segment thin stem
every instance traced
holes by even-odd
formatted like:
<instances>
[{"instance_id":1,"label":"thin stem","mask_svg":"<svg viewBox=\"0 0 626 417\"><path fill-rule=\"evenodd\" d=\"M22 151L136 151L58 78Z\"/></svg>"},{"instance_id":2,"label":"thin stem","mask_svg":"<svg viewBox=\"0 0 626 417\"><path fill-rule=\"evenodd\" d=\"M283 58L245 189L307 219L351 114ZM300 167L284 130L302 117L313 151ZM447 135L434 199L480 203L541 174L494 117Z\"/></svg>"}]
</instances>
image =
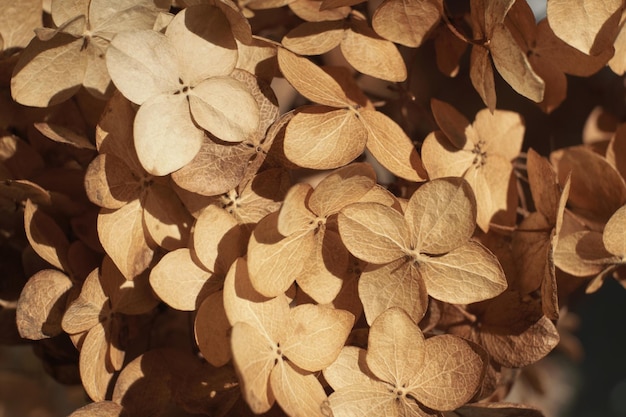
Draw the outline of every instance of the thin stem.
<instances>
[{"instance_id":1,"label":"thin stem","mask_svg":"<svg viewBox=\"0 0 626 417\"><path fill-rule=\"evenodd\" d=\"M458 310L463 316L465 318L471 323L476 323L478 319L477 318L476 316L470 313L465 309L460 306L455 304L451 304L454 308Z\"/></svg>"},{"instance_id":2,"label":"thin stem","mask_svg":"<svg viewBox=\"0 0 626 417\"><path fill-rule=\"evenodd\" d=\"M489 39L482 39L476 40L470 39L459 31L450 20L445 9L445 3L444 6L444 10L442 14L442 18L444 22L448 28L456 37L465 42L469 44L481 46L485 47L489 45L490 41Z\"/></svg>"}]
</instances>

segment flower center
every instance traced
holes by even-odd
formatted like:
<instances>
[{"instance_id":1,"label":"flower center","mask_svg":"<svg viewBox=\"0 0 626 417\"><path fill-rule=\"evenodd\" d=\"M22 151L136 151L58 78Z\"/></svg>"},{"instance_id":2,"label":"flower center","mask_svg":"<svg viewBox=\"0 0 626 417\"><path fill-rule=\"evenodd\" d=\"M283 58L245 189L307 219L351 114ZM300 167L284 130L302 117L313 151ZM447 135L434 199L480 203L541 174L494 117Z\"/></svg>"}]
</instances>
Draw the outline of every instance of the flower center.
<instances>
[{"instance_id":1,"label":"flower center","mask_svg":"<svg viewBox=\"0 0 626 417\"><path fill-rule=\"evenodd\" d=\"M476 168L479 168L486 164L487 154L487 153L483 148L485 144L485 142L481 140L474 147L471 152L475 155L473 160L472 163Z\"/></svg>"}]
</instances>

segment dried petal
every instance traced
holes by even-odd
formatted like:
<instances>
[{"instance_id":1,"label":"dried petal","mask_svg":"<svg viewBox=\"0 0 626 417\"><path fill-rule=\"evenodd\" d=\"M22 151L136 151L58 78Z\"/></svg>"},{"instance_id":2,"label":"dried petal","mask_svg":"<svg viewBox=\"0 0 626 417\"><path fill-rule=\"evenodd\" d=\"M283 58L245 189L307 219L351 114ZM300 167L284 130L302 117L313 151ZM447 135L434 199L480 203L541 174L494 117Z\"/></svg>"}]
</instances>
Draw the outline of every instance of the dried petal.
<instances>
[{"instance_id":1,"label":"dried petal","mask_svg":"<svg viewBox=\"0 0 626 417\"><path fill-rule=\"evenodd\" d=\"M386 0L377 8L372 19L372 25L374 30L381 36L391 41L410 47L419 47L440 19L440 10L436 1L396 0Z\"/></svg>"},{"instance_id":2,"label":"dried petal","mask_svg":"<svg viewBox=\"0 0 626 417\"><path fill-rule=\"evenodd\" d=\"M283 48L278 48L277 56L280 69L284 76L294 87L298 92L312 101L324 105L334 107L349 107L354 103L346 96L341 87L333 78L307 59L299 56Z\"/></svg>"},{"instance_id":3,"label":"dried petal","mask_svg":"<svg viewBox=\"0 0 626 417\"><path fill-rule=\"evenodd\" d=\"M182 248L166 254L152 270L150 274L150 283L157 296L173 308L185 311L194 311L207 296L218 289L220 283L214 283L213 274L203 269L193 262L188 248Z\"/></svg>"},{"instance_id":4,"label":"dried petal","mask_svg":"<svg viewBox=\"0 0 626 417\"><path fill-rule=\"evenodd\" d=\"M55 336L62 332L61 321L65 311L68 293L74 284L65 274L55 270L47 269L37 273L30 278L24 287L19 298L16 309L16 322L20 336L26 339L39 340Z\"/></svg>"},{"instance_id":5,"label":"dried petal","mask_svg":"<svg viewBox=\"0 0 626 417\"><path fill-rule=\"evenodd\" d=\"M418 270L403 259L402 259L382 266L370 264L364 270L359 280L358 291L367 321L370 324L381 314L390 308L395 307L403 309L415 323L419 322L425 315L428 305L428 294L426 286Z\"/></svg>"},{"instance_id":6,"label":"dried petal","mask_svg":"<svg viewBox=\"0 0 626 417\"><path fill-rule=\"evenodd\" d=\"M322 169L331 169L345 165L357 158L364 150L367 139L367 133L359 119L357 113L351 110L343 109L334 110L328 107L316 106L309 106L298 111L288 125L285 133L284 146L284 151L287 158L296 165L307 168Z\"/></svg>"},{"instance_id":7,"label":"dried petal","mask_svg":"<svg viewBox=\"0 0 626 417\"><path fill-rule=\"evenodd\" d=\"M586 54L596 55L611 47L617 33L622 9L622 2L618 0L604 0L600 1L578 0L573 3L562 0L551 0L547 6L547 15L550 26L559 38Z\"/></svg>"},{"instance_id":8,"label":"dried petal","mask_svg":"<svg viewBox=\"0 0 626 417\"><path fill-rule=\"evenodd\" d=\"M412 237L411 241L412 249L418 250L422 253L433 254L441 254L449 252L467 242L474 232L476 211L474 196L467 182L461 178L446 178L433 180L425 184L416 191L409 201L405 211L405 219Z\"/></svg>"},{"instance_id":9,"label":"dried petal","mask_svg":"<svg viewBox=\"0 0 626 417\"><path fill-rule=\"evenodd\" d=\"M368 132L367 141L367 148L372 154L383 166L396 175L407 180L420 182L425 180L427 176L418 153L410 139L402 129L392 120L382 113L371 110L361 110L359 113L363 122L366 127Z\"/></svg>"},{"instance_id":10,"label":"dried petal","mask_svg":"<svg viewBox=\"0 0 626 417\"><path fill-rule=\"evenodd\" d=\"M122 32L115 37L108 47L106 57L107 68L115 86L121 91L124 96L134 103L142 104L151 98L163 93L176 91L179 87L179 67L176 49L163 34L150 30Z\"/></svg>"},{"instance_id":11,"label":"dried petal","mask_svg":"<svg viewBox=\"0 0 626 417\"><path fill-rule=\"evenodd\" d=\"M288 359L302 369L313 372L321 370L330 365L338 356L354 323L354 316L346 311L333 309L311 304L302 304L290 310L289 319L285 324L287 336L281 341L281 350Z\"/></svg>"},{"instance_id":12,"label":"dried petal","mask_svg":"<svg viewBox=\"0 0 626 417\"><path fill-rule=\"evenodd\" d=\"M191 161L199 151L205 134L193 121L190 113L188 101L184 94L172 95L168 93L154 96L148 100L139 108L134 123L134 142L138 157L145 170L154 175L163 176L179 169Z\"/></svg>"},{"instance_id":13,"label":"dried petal","mask_svg":"<svg viewBox=\"0 0 626 417\"><path fill-rule=\"evenodd\" d=\"M189 104L191 112L196 123L220 139L227 142L240 142L250 138L258 129L260 118L256 100L242 82L230 77L213 77L202 82L189 91Z\"/></svg>"},{"instance_id":14,"label":"dried petal","mask_svg":"<svg viewBox=\"0 0 626 417\"><path fill-rule=\"evenodd\" d=\"M97 222L98 234L101 243L107 253L113 260L119 269L127 279L132 279L148 268L153 256L153 250L149 245L144 234L143 219L143 209L139 200L135 200L116 210L101 209Z\"/></svg>"},{"instance_id":15,"label":"dried petal","mask_svg":"<svg viewBox=\"0 0 626 417\"><path fill-rule=\"evenodd\" d=\"M469 242L439 257L430 257L423 259L419 266L420 271L428 289L428 294L439 300L456 304L465 304L484 300L492 298L501 293L507 288L507 282L501 266L496 257L492 253L479 243L474 241Z\"/></svg>"},{"instance_id":16,"label":"dried petal","mask_svg":"<svg viewBox=\"0 0 626 417\"><path fill-rule=\"evenodd\" d=\"M384 39L379 36L368 26L366 22L355 18L351 20L352 25L346 31L343 39L340 45L341 50L347 61L357 70L365 74L381 79L393 82L399 82L404 81L407 77L407 71L402 56L395 45L390 41Z\"/></svg>"},{"instance_id":17,"label":"dried petal","mask_svg":"<svg viewBox=\"0 0 626 417\"><path fill-rule=\"evenodd\" d=\"M46 42L34 38L26 49L20 54L20 58L13 71L13 75L11 79L11 93L14 100L23 105L39 107L46 107L65 101L76 93L82 84L87 64L87 54L81 52L82 40L66 34L61 34Z\"/></svg>"},{"instance_id":18,"label":"dried petal","mask_svg":"<svg viewBox=\"0 0 626 417\"><path fill-rule=\"evenodd\" d=\"M390 262L404 257L411 245L409 232L403 216L395 210L391 208L378 203L356 203L343 208L338 217L339 232L345 245L352 254L365 261L380 264Z\"/></svg>"}]
</instances>

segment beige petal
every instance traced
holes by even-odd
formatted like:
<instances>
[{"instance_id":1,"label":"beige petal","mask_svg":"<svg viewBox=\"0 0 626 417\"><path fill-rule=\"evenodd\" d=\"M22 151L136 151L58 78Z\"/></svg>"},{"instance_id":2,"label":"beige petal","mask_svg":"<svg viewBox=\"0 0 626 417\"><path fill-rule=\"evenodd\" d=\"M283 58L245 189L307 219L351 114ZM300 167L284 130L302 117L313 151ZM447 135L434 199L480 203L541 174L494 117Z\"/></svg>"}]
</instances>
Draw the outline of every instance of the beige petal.
<instances>
[{"instance_id":1,"label":"beige petal","mask_svg":"<svg viewBox=\"0 0 626 417\"><path fill-rule=\"evenodd\" d=\"M121 159L128 168L139 176L146 175L138 160L134 145L133 130L133 125L136 112L135 105L128 100L119 92L115 92L103 110L103 113L96 127L96 143L99 153L104 154L112 154Z\"/></svg>"},{"instance_id":2,"label":"beige petal","mask_svg":"<svg viewBox=\"0 0 626 417\"><path fill-rule=\"evenodd\" d=\"M265 297L255 290L250 280L245 259L241 258L234 263L225 279L223 292L225 313L230 323L244 322L249 324L265 335L268 340L278 341L283 338L285 331L285 323L289 316L289 305L290 301L285 294L272 298Z\"/></svg>"},{"instance_id":3,"label":"beige petal","mask_svg":"<svg viewBox=\"0 0 626 417\"><path fill-rule=\"evenodd\" d=\"M623 259L626 259L626 233L624 225L626 225L626 206L623 206L613 214L606 225L602 236L602 240L606 249L611 253Z\"/></svg>"},{"instance_id":4,"label":"beige petal","mask_svg":"<svg viewBox=\"0 0 626 417\"><path fill-rule=\"evenodd\" d=\"M87 54L81 52L82 40L66 34L59 34L49 41L43 42L35 37L20 55L19 60L14 69L11 81L11 94L14 100L23 105L39 107L46 107L65 101L76 93L82 84L87 64Z\"/></svg>"},{"instance_id":5,"label":"beige petal","mask_svg":"<svg viewBox=\"0 0 626 417\"><path fill-rule=\"evenodd\" d=\"M606 153L606 160L621 174L622 178L626 178L626 124L620 124L611 138Z\"/></svg>"},{"instance_id":6,"label":"beige petal","mask_svg":"<svg viewBox=\"0 0 626 417\"><path fill-rule=\"evenodd\" d=\"M530 64L526 55L519 47L517 43L505 25L501 24L496 26L490 44L489 48L495 67L507 83L518 93L538 103L543 100L545 88L545 83L535 72Z\"/></svg>"},{"instance_id":7,"label":"beige petal","mask_svg":"<svg viewBox=\"0 0 626 417\"><path fill-rule=\"evenodd\" d=\"M615 74L622 76L626 71L626 31L620 30L618 33L614 43L614 53L612 56L610 55L611 49L607 48L606 50L609 54L610 59L608 65Z\"/></svg>"},{"instance_id":8,"label":"beige petal","mask_svg":"<svg viewBox=\"0 0 626 417\"><path fill-rule=\"evenodd\" d=\"M252 41L249 45L238 42L238 59L236 67L254 75L260 79L270 82L273 78L278 73L276 56L277 52L277 48L272 42L268 41L261 37L253 36Z\"/></svg>"},{"instance_id":9,"label":"beige petal","mask_svg":"<svg viewBox=\"0 0 626 417\"><path fill-rule=\"evenodd\" d=\"M282 73L289 83L301 94L310 100L323 105L334 107L348 107L353 105L352 101L347 97L339 84L333 78L307 59L299 56L283 48L278 48L277 56L280 69Z\"/></svg>"},{"instance_id":10,"label":"beige petal","mask_svg":"<svg viewBox=\"0 0 626 417\"><path fill-rule=\"evenodd\" d=\"M424 364L410 389L412 395L428 408L435 410L453 410L467 403L478 389L482 379L484 365L482 359L465 340L453 335L441 335L427 339L423 348L425 352Z\"/></svg>"},{"instance_id":11,"label":"beige petal","mask_svg":"<svg viewBox=\"0 0 626 417\"><path fill-rule=\"evenodd\" d=\"M280 360L271 372L270 379L271 388L276 398L277 402L281 407L289 416L298 417L324 417L323 406L327 398L324 390L321 384L313 374L303 372L302 370L296 369L287 361Z\"/></svg>"},{"instance_id":12,"label":"beige petal","mask_svg":"<svg viewBox=\"0 0 626 417\"><path fill-rule=\"evenodd\" d=\"M314 22L315 21L324 21L341 20L347 17L351 11L351 7L343 7L333 8L325 10L321 8L323 2L318 0L297 0L289 2L288 6L297 16L306 21Z\"/></svg>"},{"instance_id":13,"label":"beige petal","mask_svg":"<svg viewBox=\"0 0 626 417\"><path fill-rule=\"evenodd\" d=\"M617 38L615 44L615 57L612 48L607 48L600 54L596 56L591 56L586 54L571 46L556 36L548 23L548 19L544 19L537 24L537 41L536 50L538 54L549 59L551 63L567 74L578 76L587 77L597 72L604 67L610 58L609 65L615 71L613 64L620 53ZM620 32L619 38L623 32Z\"/></svg>"},{"instance_id":14,"label":"beige petal","mask_svg":"<svg viewBox=\"0 0 626 417\"><path fill-rule=\"evenodd\" d=\"M412 249L418 250L422 253L435 254L442 254L450 251L466 243L475 230L476 201L468 183L461 178L453 178L436 179L426 183L415 192L409 201L405 211L405 217L411 236Z\"/></svg>"},{"instance_id":15,"label":"beige petal","mask_svg":"<svg viewBox=\"0 0 626 417\"><path fill-rule=\"evenodd\" d=\"M459 149L453 146L450 139L441 131L436 131L430 133L425 139L422 146L421 152L423 163L431 179L446 177L462 177L475 160L476 155L470 151L475 147L472 141L466 141L464 148Z\"/></svg>"},{"instance_id":16,"label":"beige petal","mask_svg":"<svg viewBox=\"0 0 626 417\"><path fill-rule=\"evenodd\" d=\"M363 21L353 19L351 27L346 30L344 38L340 46L342 52L348 62L358 71L371 76L388 81L395 82L400 82L405 80L407 76L407 71L402 56L393 42L384 39L379 36Z\"/></svg>"},{"instance_id":17,"label":"beige petal","mask_svg":"<svg viewBox=\"0 0 626 417\"><path fill-rule=\"evenodd\" d=\"M262 49L261 53L265 58L268 54L265 52L268 48L271 52L271 62L256 62L254 67L247 70L244 68L236 68L230 75L230 77L240 81L249 93L253 96L259 109L259 123L256 134L252 138L251 142L256 145L261 145L265 151L272 140L268 136L270 127L280 115L278 100L271 86L271 80L261 77L258 72L264 70L263 65L269 65L273 63L274 67L277 65L275 59L276 51L273 45L269 45L258 39L254 41L263 46L249 46L249 48ZM263 66L258 69L257 66Z\"/></svg>"},{"instance_id":18,"label":"beige petal","mask_svg":"<svg viewBox=\"0 0 626 417\"><path fill-rule=\"evenodd\" d=\"M357 384L346 387L333 393L329 398L330 405L335 417L376 417L380 416L397 417L424 417L429 415L420 411L419 407L415 401L404 396L396 395L388 384L372 380L372 382L365 384Z\"/></svg>"},{"instance_id":19,"label":"beige petal","mask_svg":"<svg viewBox=\"0 0 626 417\"><path fill-rule=\"evenodd\" d=\"M126 30L141 29L152 29L159 11L166 12L167 8L162 8L163 2L159 5L159 1L143 0L132 1L123 0L114 2L92 1L89 6L89 20L92 28L100 34L105 33L115 34Z\"/></svg>"},{"instance_id":20,"label":"beige petal","mask_svg":"<svg viewBox=\"0 0 626 417\"><path fill-rule=\"evenodd\" d=\"M69 20L82 15L87 16L90 0L55 0L50 2L50 12L52 15L53 21L56 26L60 26Z\"/></svg>"},{"instance_id":21,"label":"beige petal","mask_svg":"<svg viewBox=\"0 0 626 417\"><path fill-rule=\"evenodd\" d=\"M84 282L79 297L70 303L63 317L62 326L64 331L70 334L75 334L88 331L100 322L102 317L110 311L110 306L104 304L108 304L109 298L105 294L100 283L100 274L98 269L94 269L87 277Z\"/></svg>"},{"instance_id":22,"label":"beige petal","mask_svg":"<svg viewBox=\"0 0 626 417\"><path fill-rule=\"evenodd\" d=\"M234 188L241 182L251 157L256 154L255 150L241 143L232 143L218 142L211 135L205 136L200 149L194 158L180 169L172 173L172 179L179 186L185 190L205 196L213 196L225 193Z\"/></svg>"},{"instance_id":23,"label":"beige petal","mask_svg":"<svg viewBox=\"0 0 626 417\"><path fill-rule=\"evenodd\" d=\"M214 205L210 205L204 209L197 219L193 234L193 254L207 270L220 273L225 275L234 261L240 256L244 255L246 242L241 229L236 220L224 210Z\"/></svg>"},{"instance_id":24,"label":"beige petal","mask_svg":"<svg viewBox=\"0 0 626 417\"><path fill-rule=\"evenodd\" d=\"M107 48L106 61L107 68L113 82L126 98L137 104L142 104L151 98L163 93L176 91L179 87L179 66L176 56L176 49L163 34L150 30L123 32L117 35Z\"/></svg>"},{"instance_id":25,"label":"beige petal","mask_svg":"<svg viewBox=\"0 0 626 417\"><path fill-rule=\"evenodd\" d=\"M158 184L153 184L143 199L145 231L149 234L151 239L161 247L167 250L174 250L187 245L193 220L193 218L183 205L171 188L162 186Z\"/></svg>"},{"instance_id":26,"label":"beige petal","mask_svg":"<svg viewBox=\"0 0 626 417\"><path fill-rule=\"evenodd\" d=\"M38 131L48 138L56 142L67 144L79 149L83 149L96 150L95 146L92 143L87 137L77 132L70 128L52 123L42 122L38 122L33 125Z\"/></svg>"},{"instance_id":27,"label":"beige petal","mask_svg":"<svg viewBox=\"0 0 626 417\"><path fill-rule=\"evenodd\" d=\"M108 369L106 356L108 345L106 330L103 324L98 324L90 330L82 343L79 360L79 367L82 384L89 397L94 401L101 401L105 399L109 385L113 376L113 371Z\"/></svg>"},{"instance_id":28,"label":"beige petal","mask_svg":"<svg viewBox=\"0 0 626 417\"><path fill-rule=\"evenodd\" d=\"M372 382L373 376L367 367L365 359L367 351L355 346L344 346L336 360L330 365L323 370L324 378L335 391L354 385L368 384Z\"/></svg>"},{"instance_id":29,"label":"beige petal","mask_svg":"<svg viewBox=\"0 0 626 417\"><path fill-rule=\"evenodd\" d=\"M594 275L600 273L607 265L619 260L604 248L603 237L601 233L593 231L581 231L559 237L557 246L554 255L554 261L556 266L560 269L572 275L581 277Z\"/></svg>"},{"instance_id":30,"label":"beige petal","mask_svg":"<svg viewBox=\"0 0 626 417\"><path fill-rule=\"evenodd\" d=\"M180 364L182 358L189 360L180 350L166 348L149 350L128 363L120 373L116 381L112 396L113 401L123 405L125 413L133 413L133 415L150 415L157 414L167 407L172 400L172 387L173 379L171 361Z\"/></svg>"},{"instance_id":31,"label":"beige petal","mask_svg":"<svg viewBox=\"0 0 626 417\"><path fill-rule=\"evenodd\" d=\"M252 29L247 17L243 13L239 5L231 1L219 0L214 2L214 3L226 17L229 23L232 32L236 40L241 44L249 45L253 43Z\"/></svg>"},{"instance_id":32,"label":"beige petal","mask_svg":"<svg viewBox=\"0 0 626 417\"><path fill-rule=\"evenodd\" d=\"M242 82L230 77L214 77L200 83L191 89L188 96L191 112L196 123L220 139L227 142L240 142L250 138L258 129L260 120L259 108L255 99Z\"/></svg>"},{"instance_id":33,"label":"beige petal","mask_svg":"<svg viewBox=\"0 0 626 417\"><path fill-rule=\"evenodd\" d=\"M134 123L134 141L137 154L142 165L150 174L162 176L166 175L181 168L192 160L200 150L205 133L194 122L191 118L188 101L183 94L174 95L168 94L156 95L146 102L139 108Z\"/></svg>"},{"instance_id":34,"label":"beige petal","mask_svg":"<svg viewBox=\"0 0 626 417\"><path fill-rule=\"evenodd\" d=\"M301 273L296 279L300 288L310 296L318 303L323 304L331 303L337 296L341 289L349 267L349 255L348 251L343 244L337 232L327 229L324 231L320 230L315 234L316 243L315 247L311 252Z\"/></svg>"},{"instance_id":35,"label":"beige petal","mask_svg":"<svg viewBox=\"0 0 626 417\"><path fill-rule=\"evenodd\" d=\"M525 130L524 122L520 114L512 111L500 110L496 110L492 113L487 109L483 109L476 114L476 117L472 125L477 136L474 142L484 141L484 150L491 153L500 155L508 161L511 161L518 157L521 151Z\"/></svg>"},{"instance_id":36,"label":"beige petal","mask_svg":"<svg viewBox=\"0 0 626 417\"><path fill-rule=\"evenodd\" d=\"M359 281L358 288L359 296L362 302L367 322L371 324L377 317L389 308L396 307L403 309L417 324L424 316L428 306L428 293L424 282L418 270L409 263L402 259L382 266L368 265L364 270Z\"/></svg>"},{"instance_id":37,"label":"beige petal","mask_svg":"<svg viewBox=\"0 0 626 417\"><path fill-rule=\"evenodd\" d=\"M344 22L340 20L334 21L312 22L305 22L294 28L284 36L281 42L288 49L300 55L319 55L327 52L339 45L344 36Z\"/></svg>"},{"instance_id":38,"label":"beige petal","mask_svg":"<svg viewBox=\"0 0 626 417\"><path fill-rule=\"evenodd\" d=\"M274 363L277 358L273 341L269 340L254 327L245 322L236 322L233 327L231 333L231 346L234 365L241 382L241 389L243 397L253 412L259 414L268 411L275 401L273 390L269 386L270 375L274 367Z\"/></svg>"},{"instance_id":39,"label":"beige petal","mask_svg":"<svg viewBox=\"0 0 626 417\"><path fill-rule=\"evenodd\" d=\"M510 179L513 174L513 168L512 164L501 156L496 154L487 154L486 163L483 165L473 165L469 168L464 177L470 185L476 198L477 208L476 224L484 231L488 231L491 223L494 216L500 213L505 212L509 209L509 187L511 187L511 183Z\"/></svg>"},{"instance_id":40,"label":"beige petal","mask_svg":"<svg viewBox=\"0 0 626 417\"><path fill-rule=\"evenodd\" d=\"M181 70L181 78L186 85L194 86L208 78L228 75L235 67L237 60L237 46L228 20L221 10L217 7L206 4L201 4L184 9L174 17L168 26L165 35L176 51Z\"/></svg>"},{"instance_id":41,"label":"beige petal","mask_svg":"<svg viewBox=\"0 0 626 417\"><path fill-rule=\"evenodd\" d=\"M250 240L248 248L248 264L251 280L255 289L265 296L274 297L286 291L300 274L306 264L306 260L315 247L315 237L312 231L294 234L279 240L274 240L278 232L272 234L260 228L262 221L257 226Z\"/></svg>"},{"instance_id":42,"label":"beige petal","mask_svg":"<svg viewBox=\"0 0 626 417\"><path fill-rule=\"evenodd\" d=\"M553 64L547 60L541 59L534 55L528 57L531 65L536 74L544 81L545 87L543 100L538 105L543 111L548 114L558 107L565 100L567 93L567 79L565 74Z\"/></svg>"},{"instance_id":43,"label":"beige petal","mask_svg":"<svg viewBox=\"0 0 626 417\"><path fill-rule=\"evenodd\" d=\"M425 180L427 176L418 153L410 139L402 129L391 119L382 113L371 110L361 110L359 113L361 120L366 127L367 131L367 148L377 160L377 161L394 174L407 180L420 182Z\"/></svg>"},{"instance_id":44,"label":"beige petal","mask_svg":"<svg viewBox=\"0 0 626 417\"><path fill-rule=\"evenodd\" d=\"M265 216L280 209L280 202L284 200L291 183L290 177L284 169L269 169L258 174L249 182L248 182L240 193L236 202L231 208L238 221L243 224L250 223L256 224Z\"/></svg>"},{"instance_id":45,"label":"beige petal","mask_svg":"<svg viewBox=\"0 0 626 417\"><path fill-rule=\"evenodd\" d=\"M491 2L489 1L481 2L482 8L478 8L479 12L484 12L484 26L487 37L491 36L494 30L494 26L503 23L507 14L515 2L515 0L503 0L505 1Z\"/></svg>"},{"instance_id":46,"label":"beige petal","mask_svg":"<svg viewBox=\"0 0 626 417\"><path fill-rule=\"evenodd\" d=\"M288 236L297 233L302 233L317 228L317 218L307 206L307 202L313 190L310 184L304 183L297 183L290 188L286 195L279 213L277 223L277 231L284 236Z\"/></svg>"},{"instance_id":47,"label":"beige petal","mask_svg":"<svg viewBox=\"0 0 626 417\"><path fill-rule=\"evenodd\" d=\"M107 253L113 260L119 269L127 279L132 279L148 268L153 256L153 249L149 246L144 233L143 222L143 210L138 199L133 201L117 210L101 209L97 222L98 234L101 243Z\"/></svg>"},{"instance_id":48,"label":"beige petal","mask_svg":"<svg viewBox=\"0 0 626 417\"><path fill-rule=\"evenodd\" d=\"M99 99L106 99L110 97L113 92L114 88L106 66L105 54L110 42L98 37L94 37L89 40L84 52L88 55L86 68L83 80L83 86L91 95Z\"/></svg>"},{"instance_id":49,"label":"beige petal","mask_svg":"<svg viewBox=\"0 0 626 417\"><path fill-rule=\"evenodd\" d=\"M231 326L226 316L222 291L218 291L210 295L203 301L198 309L195 319L194 326L195 340L202 355L212 366L219 367L226 365L231 360L230 335Z\"/></svg>"},{"instance_id":50,"label":"beige petal","mask_svg":"<svg viewBox=\"0 0 626 417\"><path fill-rule=\"evenodd\" d=\"M64 232L50 215L46 213L35 204L27 199L24 210L24 226L27 238L29 243L38 255L47 262L62 270L68 270L68 264L67 253L69 246L69 242Z\"/></svg>"},{"instance_id":51,"label":"beige petal","mask_svg":"<svg viewBox=\"0 0 626 417\"><path fill-rule=\"evenodd\" d=\"M286 328L286 338L280 341L281 351L289 360L304 370L314 372L324 369L336 359L344 345L355 319L353 315L346 311L333 309L311 304L302 304L290 310L289 319L285 324Z\"/></svg>"},{"instance_id":52,"label":"beige petal","mask_svg":"<svg viewBox=\"0 0 626 417\"><path fill-rule=\"evenodd\" d=\"M320 106L311 106L300 109L292 119L287 126L284 141L284 151L287 158L296 165L307 168L322 169L332 169L348 164L356 158L363 152L367 139L367 133L360 122L356 112L346 109L333 110L329 108Z\"/></svg>"},{"instance_id":53,"label":"beige petal","mask_svg":"<svg viewBox=\"0 0 626 417\"><path fill-rule=\"evenodd\" d=\"M150 274L150 284L158 297L172 307L179 310L188 311L194 311L207 296L219 288L219 283L215 283L216 279L212 279L212 273L201 268L193 261L189 249L183 248L168 253L155 265Z\"/></svg>"},{"instance_id":54,"label":"beige petal","mask_svg":"<svg viewBox=\"0 0 626 417\"><path fill-rule=\"evenodd\" d=\"M321 181L315 189L308 200L308 204L311 210L319 216L329 216L336 213L344 207L354 202L363 201L362 198L376 185L376 175L371 165L364 163L354 163L345 167L335 170Z\"/></svg>"},{"instance_id":55,"label":"beige petal","mask_svg":"<svg viewBox=\"0 0 626 417\"><path fill-rule=\"evenodd\" d=\"M414 382L425 364L426 348L424 336L417 325L401 308L394 307L387 310L378 316L371 326L368 339L368 349L366 357L366 362L370 371L383 381L387 382L396 388L407 387Z\"/></svg>"},{"instance_id":56,"label":"beige petal","mask_svg":"<svg viewBox=\"0 0 626 417\"><path fill-rule=\"evenodd\" d=\"M597 55L612 45L618 30L618 26L622 9L622 2L618 0L602 0L598 1L588 0L577 0L573 2L565 0L550 0L547 5L547 16L550 26L558 37L582 52L589 55Z\"/></svg>"},{"instance_id":57,"label":"beige petal","mask_svg":"<svg viewBox=\"0 0 626 417\"><path fill-rule=\"evenodd\" d=\"M360 259L377 264L387 263L404 257L409 250L411 245L409 232L403 216L395 210L391 208L378 203L355 203L344 208L340 213L338 218L339 232L344 243L350 252Z\"/></svg>"},{"instance_id":58,"label":"beige petal","mask_svg":"<svg viewBox=\"0 0 626 417\"><path fill-rule=\"evenodd\" d=\"M16 322L19 333L22 338L33 340L40 340L55 336L62 333L62 318L66 308L68 294L73 284L68 276L59 271L51 269L45 269L30 277L23 289L17 303L16 312Z\"/></svg>"},{"instance_id":59,"label":"beige petal","mask_svg":"<svg viewBox=\"0 0 626 417\"><path fill-rule=\"evenodd\" d=\"M5 50L9 50L13 48L25 48L34 35L33 29L43 26L42 21L42 2L38 0L28 0L19 2L19 4L13 3L8 3L4 5L4 9L0 21L0 36L4 44L0 49Z\"/></svg>"},{"instance_id":60,"label":"beige petal","mask_svg":"<svg viewBox=\"0 0 626 417\"><path fill-rule=\"evenodd\" d=\"M2 195L2 199L10 202L9 204L13 205L17 202L29 200L36 204L47 206L51 204L53 196L53 194L33 182L26 180L18 180L4 179L0 184L0 194Z\"/></svg>"},{"instance_id":61,"label":"beige petal","mask_svg":"<svg viewBox=\"0 0 626 417\"><path fill-rule=\"evenodd\" d=\"M468 243L446 254L436 257L425 258L419 265L419 269L425 282L430 296L442 301L457 304L466 304L492 298L501 293L507 288L507 282L503 270L496 257L482 245L474 241L469 241Z\"/></svg>"},{"instance_id":62,"label":"beige petal","mask_svg":"<svg viewBox=\"0 0 626 417\"><path fill-rule=\"evenodd\" d=\"M386 0L377 8L372 19L372 24L373 28L378 34L384 38L399 44L410 47L419 47L440 20L440 11L436 1L400 0Z\"/></svg>"},{"instance_id":63,"label":"beige petal","mask_svg":"<svg viewBox=\"0 0 626 417\"><path fill-rule=\"evenodd\" d=\"M74 411L69 417L90 417L96 415L100 417L123 417L124 410L122 406L114 402L110 401L98 401L100 402L91 403L80 408Z\"/></svg>"}]
</instances>

